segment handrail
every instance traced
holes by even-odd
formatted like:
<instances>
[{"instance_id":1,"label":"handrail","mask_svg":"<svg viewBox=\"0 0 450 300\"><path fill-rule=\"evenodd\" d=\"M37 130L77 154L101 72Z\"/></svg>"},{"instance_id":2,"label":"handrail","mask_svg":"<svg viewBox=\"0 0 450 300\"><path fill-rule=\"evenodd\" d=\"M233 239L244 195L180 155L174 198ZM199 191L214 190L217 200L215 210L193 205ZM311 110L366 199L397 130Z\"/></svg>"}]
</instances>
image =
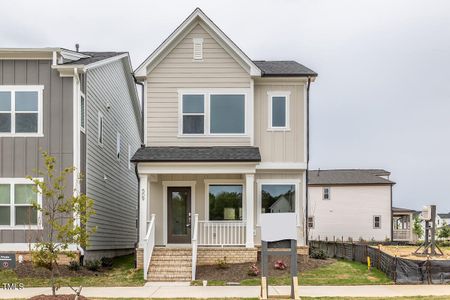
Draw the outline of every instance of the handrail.
<instances>
[{"instance_id":1,"label":"handrail","mask_svg":"<svg viewBox=\"0 0 450 300\"><path fill-rule=\"evenodd\" d=\"M198 242L197 243L198 229L198 214L195 214L194 217L192 237L192 280L195 280L196 274L197 252L197 248Z\"/></svg>"},{"instance_id":2,"label":"handrail","mask_svg":"<svg viewBox=\"0 0 450 300\"><path fill-rule=\"evenodd\" d=\"M143 248L144 254L144 279L147 280L148 272L155 243L155 214L152 214L144 241L144 250Z\"/></svg>"}]
</instances>

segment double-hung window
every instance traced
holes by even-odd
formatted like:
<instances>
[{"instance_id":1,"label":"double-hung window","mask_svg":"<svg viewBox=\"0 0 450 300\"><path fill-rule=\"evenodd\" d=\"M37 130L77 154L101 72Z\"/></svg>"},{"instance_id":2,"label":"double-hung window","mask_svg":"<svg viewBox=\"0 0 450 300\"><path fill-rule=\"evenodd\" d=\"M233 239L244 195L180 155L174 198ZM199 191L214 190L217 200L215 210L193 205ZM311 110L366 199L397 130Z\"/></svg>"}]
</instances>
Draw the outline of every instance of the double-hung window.
<instances>
[{"instance_id":1,"label":"double-hung window","mask_svg":"<svg viewBox=\"0 0 450 300\"><path fill-rule=\"evenodd\" d=\"M229 221L236 220L242 220L242 210L243 188L243 184L208 184L209 208L209 220Z\"/></svg>"},{"instance_id":2,"label":"double-hung window","mask_svg":"<svg viewBox=\"0 0 450 300\"><path fill-rule=\"evenodd\" d=\"M30 180L23 178L0 178L0 227L33 227L40 226L40 218L39 213L33 206L34 203L41 205L41 195L34 191L34 184L30 183Z\"/></svg>"},{"instance_id":3,"label":"double-hung window","mask_svg":"<svg viewBox=\"0 0 450 300\"><path fill-rule=\"evenodd\" d=\"M181 104L182 114L180 127L182 135L244 135L246 132L246 121L245 117L246 107L246 93L192 93L190 94L182 94L181 99Z\"/></svg>"},{"instance_id":4,"label":"double-hung window","mask_svg":"<svg viewBox=\"0 0 450 300\"><path fill-rule=\"evenodd\" d=\"M290 92L268 92L268 124L269 130L290 130L289 119L289 102Z\"/></svg>"},{"instance_id":5,"label":"double-hung window","mask_svg":"<svg viewBox=\"0 0 450 300\"><path fill-rule=\"evenodd\" d=\"M43 86L0 86L0 136L38 136L42 135L43 129L42 102Z\"/></svg>"}]
</instances>

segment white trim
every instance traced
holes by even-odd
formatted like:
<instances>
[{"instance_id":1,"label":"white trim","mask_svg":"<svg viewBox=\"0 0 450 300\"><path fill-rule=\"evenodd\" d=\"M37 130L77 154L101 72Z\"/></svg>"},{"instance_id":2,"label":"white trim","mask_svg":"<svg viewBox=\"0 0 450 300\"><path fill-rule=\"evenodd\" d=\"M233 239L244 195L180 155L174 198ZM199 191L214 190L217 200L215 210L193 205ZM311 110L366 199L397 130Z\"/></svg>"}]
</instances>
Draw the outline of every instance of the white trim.
<instances>
[{"instance_id":1,"label":"white trim","mask_svg":"<svg viewBox=\"0 0 450 300\"><path fill-rule=\"evenodd\" d=\"M248 128L248 133L250 136L250 144L251 146L255 146L255 126L254 122L255 118L255 114L254 107L255 107L254 102L254 79L250 77L250 85L249 98L247 102L247 111L246 118L247 124L246 128Z\"/></svg>"},{"instance_id":2,"label":"white trim","mask_svg":"<svg viewBox=\"0 0 450 300\"><path fill-rule=\"evenodd\" d=\"M289 91L269 91L267 92L268 98L268 131L290 131L290 98L291 92ZM272 112L273 102L273 98L276 97L285 97L285 126L273 126L272 122L273 120Z\"/></svg>"},{"instance_id":3,"label":"white trim","mask_svg":"<svg viewBox=\"0 0 450 300\"><path fill-rule=\"evenodd\" d=\"M97 132L97 144L102 147L103 147L104 137L104 117L102 112L100 111L98 111L98 118L97 127L98 125Z\"/></svg>"},{"instance_id":4,"label":"white trim","mask_svg":"<svg viewBox=\"0 0 450 300\"><path fill-rule=\"evenodd\" d=\"M257 205L256 209L257 215L257 219L256 226L260 226L261 209L262 201L261 195L262 191L262 185L295 185L295 212L297 216L297 226L302 226L301 222L300 213L301 213L300 206L300 187L301 179L257 179L257 194L256 201Z\"/></svg>"},{"instance_id":5,"label":"white trim","mask_svg":"<svg viewBox=\"0 0 450 300\"><path fill-rule=\"evenodd\" d=\"M303 135L304 153L304 161L307 162L308 156L308 120L307 105L308 107L307 100L307 85L302 85L303 91L303 101L304 105L303 110L303 117L304 125L303 123L304 131ZM311 81L314 81L314 77L313 80Z\"/></svg>"},{"instance_id":6,"label":"white trim","mask_svg":"<svg viewBox=\"0 0 450 300\"><path fill-rule=\"evenodd\" d=\"M168 187L191 187L191 220L195 213L195 189L196 181L162 181L163 193L163 244L168 245L167 239L168 229L167 223L168 221L168 210L167 205L168 195L167 191ZM190 226L192 232L192 225L191 227ZM191 231L191 235L193 234Z\"/></svg>"},{"instance_id":7,"label":"white trim","mask_svg":"<svg viewBox=\"0 0 450 300\"><path fill-rule=\"evenodd\" d=\"M10 225L0 225L0 230L6 230L10 229L15 230L42 230L43 228L42 216L42 212L38 210L37 213L37 225L15 225L15 206L30 206L32 205L19 204L15 204L15 199L14 194L15 188L14 188L16 184L21 184L34 185L33 181L26 178L0 178L0 184L6 184L10 185L10 204L0 204L0 206L5 207L10 207ZM37 192L37 204L42 206L42 194ZM43 178L33 178L33 179L38 179L39 181L43 181ZM0 247L2 245L0 242Z\"/></svg>"},{"instance_id":8,"label":"white trim","mask_svg":"<svg viewBox=\"0 0 450 300\"><path fill-rule=\"evenodd\" d=\"M138 169L139 173L146 174L237 174L256 173L256 163L238 162L194 162L190 163L176 162L161 162L159 163L138 163Z\"/></svg>"},{"instance_id":9,"label":"white trim","mask_svg":"<svg viewBox=\"0 0 450 300\"><path fill-rule=\"evenodd\" d=\"M148 102L147 95L147 80L145 80L143 81L144 87L144 95L142 95L143 99L144 121L143 123L144 129L143 128L144 134L144 138L143 136L144 145L147 145L147 136L148 132L147 121L147 115L148 117L147 110L148 105L147 100Z\"/></svg>"},{"instance_id":10,"label":"white trim","mask_svg":"<svg viewBox=\"0 0 450 300\"><path fill-rule=\"evenodd\" d=\"M199 19L203 21L230 49L232 51L238 55L238 57L248 65L250 69L249 72L251 76L261 76L261 71L244 52L235 45L233 41L226 36L199 8L197 8L161 45L136 69L135 74L138 77L147 77L147 67L163 53L182 33Z\"/></svg>"},{"instance_id":11,"label":"white trim","mask_svg":"<svg viewBox=\"0 0 450 300\"><path fill-rule=\"evenodd\" d=\"M237 220L235 221L240 221L244 220L245 212L245 180L239 179L205 179L204 182L204 191L205 212L205 220L210 221L209 218L209 186L212 185L241 185L242 187L242 220ZM213 220L216 221L220 222L220 220ZM227 220L222 220L225 221L229 221Z\"/></svg>"},{"instance_id":12,"label":"white trim","mask_svg":"<svg viewBox=\"0 0 450 300\"><path fill-rule=\"evenodd\" d=\"M27 252L31 249L29 248L34 248L36 245L36 243L0 243L0 251L3 252ZM67 250L72 251L80 251L80 250L76 244L69 244Z\"/></svg>"},{"instance_id":13,"label":"white trim","mask_svg":"<svg viewBox=\"0 0 450 300\"><path fill-rule=\"evenodd\" d=\"M79 108L80 116L79 115L80 121L80 131L84 133L85 133L86 125L86 99L85 94L80 91L80 100L79 104L80 104ZM84 105L83 110L82 112L81 107L82 99L84 99ZM82 113L84 116L84 124L82 124L81 119Z\"/></svg>"},{"instance_id":14,"label":"white trim","mask_svg":"<svg viewBox=\"0 0 450 300\"><path fill-rule=\"evenodd\" d=\"M0 137L43 137L43 121L44 117L43 112L43 95L44 85L0 85L0 91L9 92L11 93L11 107L10 111L2 111L11 114L11 132L0 132ZM37 126L37 132L33 133L15 133L15 117L16 113L38 113ZM23 111L15 112L15 93L23 91L28 92L37 92L38 96L38 111Z\"/></svg>"},{"instance_id":15,"label":"white trim","mask_svg":"<svg viewBox=\"0 0 450 300\"><path fill-rule=\"evenodd\" d=\"M261 162L263 163L259 163L256 167L256 169L261 170L267 169L268 170L275 170L273 169L280 170L306 170L306 163L300 162Z\"/></svg>"},{"instance_id":16,"label":"white trim","mask_svg":"<svg viewBox=\"0 0 450 300\"><path fill-rule=\"evenodd\" d=\"M248 88L216 88L218 89L210 88L196 88L194 89L178 89L178 138L191 138L229 137L249 137L249 131L253 127L249 124L250 119L249 115L253 115L253 108L249 102L251 102L250 98L251 90ZM211 133L210 127L211 127L211 95L244 95L244 133ZM183 134L183 115L204 115L204 132L201 134ZM204 95L204 110L203 114L199 113L183 113L183 95Z\"/></svg>"}]
</instances>

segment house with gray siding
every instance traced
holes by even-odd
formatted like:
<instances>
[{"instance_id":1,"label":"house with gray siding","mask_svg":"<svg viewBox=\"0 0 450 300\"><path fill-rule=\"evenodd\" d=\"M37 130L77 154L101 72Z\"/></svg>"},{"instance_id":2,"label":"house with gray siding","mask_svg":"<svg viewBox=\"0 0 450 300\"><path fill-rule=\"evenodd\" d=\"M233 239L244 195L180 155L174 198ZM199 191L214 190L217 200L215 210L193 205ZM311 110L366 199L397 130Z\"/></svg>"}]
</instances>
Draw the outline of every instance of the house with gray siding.
<instances>
[{"instance_id":1,"label":"house with gray siding","mask_svg":"<svg viewBox=\"0 0 450 300\"><path fill-rule=\"evenodd\" d=\"M196 9L135 71L135 77L144 84L144 146L131 159L136 164L139 178L139 242L137 250L138 266L144 267L144 277L154 281L195 279L196 265L213 264L225 257L230 263L255 261L261 242L260 220L263 213L295 214L299 253L306 254L306 182L308 159L308 111L309 87L317 76L315 72L293 60L279 61L252 60L210 19L200 9ZM177 264L168 264L166 260L174 260Z\"/></svg>"},{"instance_id":2,"label":"house with gray siding","mask_svg":"<svg viewBox=\"0 0 450 300\"><path fill-rule=\"evenodd\" d=\"M71 250L80 251L87 258L110 256L133 251L136 239L137 183L134 167L130 163L130 157L141 145L140 107L128 52L79 52L60 48L4 49L0 50L0 252L26 252L35 241L45 238L47 226L40 215L30 206L33 199L44 205L46 200L31 192L31 183L25 176L36 176L36 169L43 169L44 165L41 156L41 151L46 151L57 159L59 170L73 165L76 169L76 175L69 178L66 188L67 195L77 192L85 193L94 200L95 215L90 218L88 226L97 228L87 249L82 249L77 245L71 245ZM83 181L76 180L81 172L86 177Z\"/></svg>"}]
</instances>

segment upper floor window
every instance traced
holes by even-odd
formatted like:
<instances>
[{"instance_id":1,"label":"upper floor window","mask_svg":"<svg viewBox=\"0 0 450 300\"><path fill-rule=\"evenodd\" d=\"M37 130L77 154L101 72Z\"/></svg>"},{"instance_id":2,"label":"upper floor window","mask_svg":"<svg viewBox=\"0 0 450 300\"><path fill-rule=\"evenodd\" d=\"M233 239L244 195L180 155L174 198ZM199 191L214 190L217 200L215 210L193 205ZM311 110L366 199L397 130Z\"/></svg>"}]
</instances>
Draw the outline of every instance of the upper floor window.
<instances>
[{"instance_id":1,"label":"upper floor window","mask_svg":"<svg viewBox=\"0 0 450 300\"><path fill-rule=\"evenodd\" d=\"M0 136L38 136L42 135L43 128L42 103L43 86L0 86Z\"/></svg>"},{"instance_id":2,"label":"upper floor window","mask_svg":"<svg viewBox=\"0 0 450 300\"><path fill-rule=\"evenodd\" d=\"M181 101L182 116L181 119L181 131L183 135L241 135L246 133L245 119L246 95L238 93L192 93L190 94L182 94Z\"/></svg>"},{"instance_id":3,"label":"upper floor window","mask_svg":"<svg viewBox=\"0 0 450 300\"><path fill-rule=\"evenodd\" d=\"M33 206L34 203L41 205L41 195L34 191L34 184L30 184L30 180L23 178L0 178L0 227L27 227L31 226L34 227L40 225L39 218L40 220L39 212Z\"/></svg>"},{"instance_id":4,"label":"upper floor window","mask_svg":"<svg viewBox=\"0 0 450 300\"><path fill-rule=\"evenodd\" d=\"M268 114L269 118L268 122L269 126L269 130L289 130L289 100L290 92L268 92L269 103Z\"/></svg>"},{"instance_id":5,"label":"upper floor window","mask_svg":"<svg viewBox=\"0 0 450 300\"><path fill-rule=\"evenodd\" d=\"M80 99L80 127L83 132L84 132L85 128L85 124L86 120L85 121L86 115L86 107L85 98L84 94L81 94Z\"/></svg>"},{"instance_id":6,"label":"upper floor window","mask_svg":"<svg viewBox=\"0 0 450 300\"><path fill-rule=\"evenodd\" d=\"M193 38L193 59L196 60L202 60L203 58L203 38Z\"/></svg>"},{"instance_id":7,"label":"upper floor window","mask_svg":"<svg viewBox=\"0 0 450 300\"><path fill-rule=\"evenodd\" d=\"M102 146L103 144L104 135L103 137L104 126L104 122L103 115L99 110L98 115L98 144Z\"/></svg>"},{"instance_id":8,"label":"upper floor window","mask_svg":"<svg viewBox=\"0 0 450 300\"><path fill-rule=\"evenodd\" d=\"M324 187L323 190L323 200L330 200L331 196L330 198L330 188L328 187Z\"/></svg>"}]
</instances>

